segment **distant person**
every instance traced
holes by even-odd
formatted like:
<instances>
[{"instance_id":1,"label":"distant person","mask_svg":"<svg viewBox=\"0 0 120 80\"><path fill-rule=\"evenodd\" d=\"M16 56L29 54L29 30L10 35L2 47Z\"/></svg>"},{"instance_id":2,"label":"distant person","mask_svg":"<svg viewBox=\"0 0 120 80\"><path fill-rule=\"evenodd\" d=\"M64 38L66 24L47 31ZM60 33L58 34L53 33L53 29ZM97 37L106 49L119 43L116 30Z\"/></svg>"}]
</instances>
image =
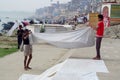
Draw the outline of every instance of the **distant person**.
<instances>
[{"instance_id":1,"label":"distant person","mask_svg":"<svg viewBox=\"0 0 120 80\"><path fill-rule=\"evenodd\" d=\"M76 19L79 17L75 16L73 20L74 22L73 30L75 30L77 25L78 20Z\"/></svg>"},{"instance_id":2,"label":"distant person","mask_svg":"<svg viewBox=\"0 0 120 80\"><path fill-rule=\"evenodd\" d=\"M40 24L43 24L43 21L40 21Z\"/></svg>"},{"instance_id":3,"label":"distant person","mask_svg":"<svg viewBox=\"0 0 120 80\"><path fill-rule=\"evenodd\" d=\"M45 31L45 26L43 22L44 21L40 21L40 24L42 24L40 27L40 33L46 32Z\"/></svg>"},{"instance_id":4,"label":"distant person","mask_svg":"<svg viewBox=\"0 0 120 80\"><path fill-rule=\"evenodd\" d=\"M87 21L87 17L85 15L83 18L83 22L86 23Z\"/></svg>"},{"instance_id":5,"label":"distant person","mask_svg":"<svg viewBox=\"0 0 120 80\"><path fill-rule=\"evenodd\" d=\"M32 20L28 23L33 24L34 24L34 20Z\"/></svg>"},{"instance_id":6,"label":"distant person","mask_svg":"<svg viewBox=\"0 0 120 80\"><path fill-rule=\"evenodd\" d=\"M18 49L20 49L20 46L22 42L22 38L24 31L22 28L22 25L19 25L19 29L17 31L17 39L18 45Z\"/></svg>"},{"instance_id":7,"label":"distant person","mask_svg":"<svg viewBox=\"0 0 120 80\"><path fill-rule=\"evenodd\" d=\"M26 70L31 69L33 68L29 67L30 61L31 63L32 55L32 45L30 44L29 35L30 33L31 35L31 31L30 31L27 29L26 28L23 35L23 39L24 51L24 69Z\"/></svg>"},{"instance_id":8,"label":"distant person","mask_svg":"<svg viewBox=\"0 0 120 80\"><path fill-rule=\"evenodd\" d=\"M103 15L99 14L98 17L98 22L99 20L98 25L98 27L94 27L92 28L96 30L96 52L97 52L95 57L92 59L99 60L101 59L100 51L102 38L103 38L104 30L104 24L103 19Z\"/></svg>"}]
</instances>

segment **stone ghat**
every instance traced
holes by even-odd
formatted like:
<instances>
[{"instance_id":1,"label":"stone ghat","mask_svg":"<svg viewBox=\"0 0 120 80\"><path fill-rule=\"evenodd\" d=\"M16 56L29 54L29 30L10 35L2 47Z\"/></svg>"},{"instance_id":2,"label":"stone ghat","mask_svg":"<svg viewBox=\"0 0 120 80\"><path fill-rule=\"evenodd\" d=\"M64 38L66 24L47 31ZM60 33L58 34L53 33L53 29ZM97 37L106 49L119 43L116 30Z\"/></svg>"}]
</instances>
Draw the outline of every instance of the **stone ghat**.
<instances>
[{"instance_id":1,"label":"stone ghat","mask_svg":"<svg viewBox=\"0 0 120 80\"><path fill-rule=\"evenodd\" d=\"M120 39L120 23L119 25L115 25L105 28L105 32L104 37L115 39Z\"/></svg>"}]
</instances>

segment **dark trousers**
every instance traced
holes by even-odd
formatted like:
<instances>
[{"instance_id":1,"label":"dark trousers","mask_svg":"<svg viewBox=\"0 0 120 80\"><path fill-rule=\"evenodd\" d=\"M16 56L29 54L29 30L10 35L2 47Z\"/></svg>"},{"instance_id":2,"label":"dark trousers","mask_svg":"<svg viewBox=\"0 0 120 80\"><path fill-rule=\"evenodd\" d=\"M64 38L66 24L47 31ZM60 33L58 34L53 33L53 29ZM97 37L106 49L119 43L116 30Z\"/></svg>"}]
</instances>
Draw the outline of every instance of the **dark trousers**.
<instances>
[{"instance_id":1,"label":"dark trousers","mask_svg":"<svg viewBox=\"0 0 120 80\"><path fill-rule=\"evenodd\" d=\"M97 57L101 57L100 54L100 49L101 45L102 37L96 37L96 47Z\"/></svg>"},{"instance_id":2,"label":"dark trousers","mask_svg":"<svg viewBox=\"0 0 120 80\"><path fill-rule=\"evenodd\" d=\"M22 37L18 37L18 49L20 49L20 46L22 42Z\"/></svg>"}]
</instances>

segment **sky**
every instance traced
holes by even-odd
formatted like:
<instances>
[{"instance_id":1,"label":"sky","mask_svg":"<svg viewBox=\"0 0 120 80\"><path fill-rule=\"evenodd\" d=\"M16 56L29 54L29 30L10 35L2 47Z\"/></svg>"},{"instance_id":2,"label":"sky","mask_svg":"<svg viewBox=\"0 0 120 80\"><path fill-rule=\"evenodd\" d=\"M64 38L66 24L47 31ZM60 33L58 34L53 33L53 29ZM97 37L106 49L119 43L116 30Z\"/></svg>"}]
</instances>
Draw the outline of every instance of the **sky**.
<instances>
[{"instance_id":1,"label":"sky","mask_svg":"<svg viewBox=\"0 0 120 80\"><path fill-rule=\"evenodd\" d=\"M59 1L61 3L67 3L68 1L72 1L70 0L0 0L0 11L21 11L30 12L34 12L36 9L41 8L46 6L50 6L51 3L52 2L50 1L55 2Z\"/></svg>"}]
</instances>

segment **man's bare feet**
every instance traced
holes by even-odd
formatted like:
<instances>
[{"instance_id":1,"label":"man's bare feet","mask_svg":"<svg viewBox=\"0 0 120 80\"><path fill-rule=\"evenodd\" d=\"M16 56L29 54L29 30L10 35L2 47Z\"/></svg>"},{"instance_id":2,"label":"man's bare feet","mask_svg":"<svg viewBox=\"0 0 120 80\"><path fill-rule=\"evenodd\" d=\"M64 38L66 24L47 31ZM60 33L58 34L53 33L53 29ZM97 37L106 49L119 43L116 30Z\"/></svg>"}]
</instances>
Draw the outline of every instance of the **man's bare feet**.
<instances>
[{"instance_id":1,"label":"man's bare feet","mask_svg":"<svg viewBox=\"0 0 120 80\"><path fill-rule=\"evenodd\" d=\"M97 60L101 60L101 58L99 57L95 57L92 59Z\"/></svg>"},{"instance_id":2,"label":"man's bare feet","mask_svg":"<svg viewBox=\"0 0 120 80\"><path fill-rule=\"evenodd\" d=\"M32 69L32 68L28 66L27 69Z\"/></svg>"},{"instance_id":3,"label":"man's bare feet","mask_svg":"<svg viewBox=\"0 0 120 80\"><path fill-rule=\"evenodd\" d=\"M28 68L26 67L24 67L24 70L28 70Z\"/></svg>"}]
</instances>

